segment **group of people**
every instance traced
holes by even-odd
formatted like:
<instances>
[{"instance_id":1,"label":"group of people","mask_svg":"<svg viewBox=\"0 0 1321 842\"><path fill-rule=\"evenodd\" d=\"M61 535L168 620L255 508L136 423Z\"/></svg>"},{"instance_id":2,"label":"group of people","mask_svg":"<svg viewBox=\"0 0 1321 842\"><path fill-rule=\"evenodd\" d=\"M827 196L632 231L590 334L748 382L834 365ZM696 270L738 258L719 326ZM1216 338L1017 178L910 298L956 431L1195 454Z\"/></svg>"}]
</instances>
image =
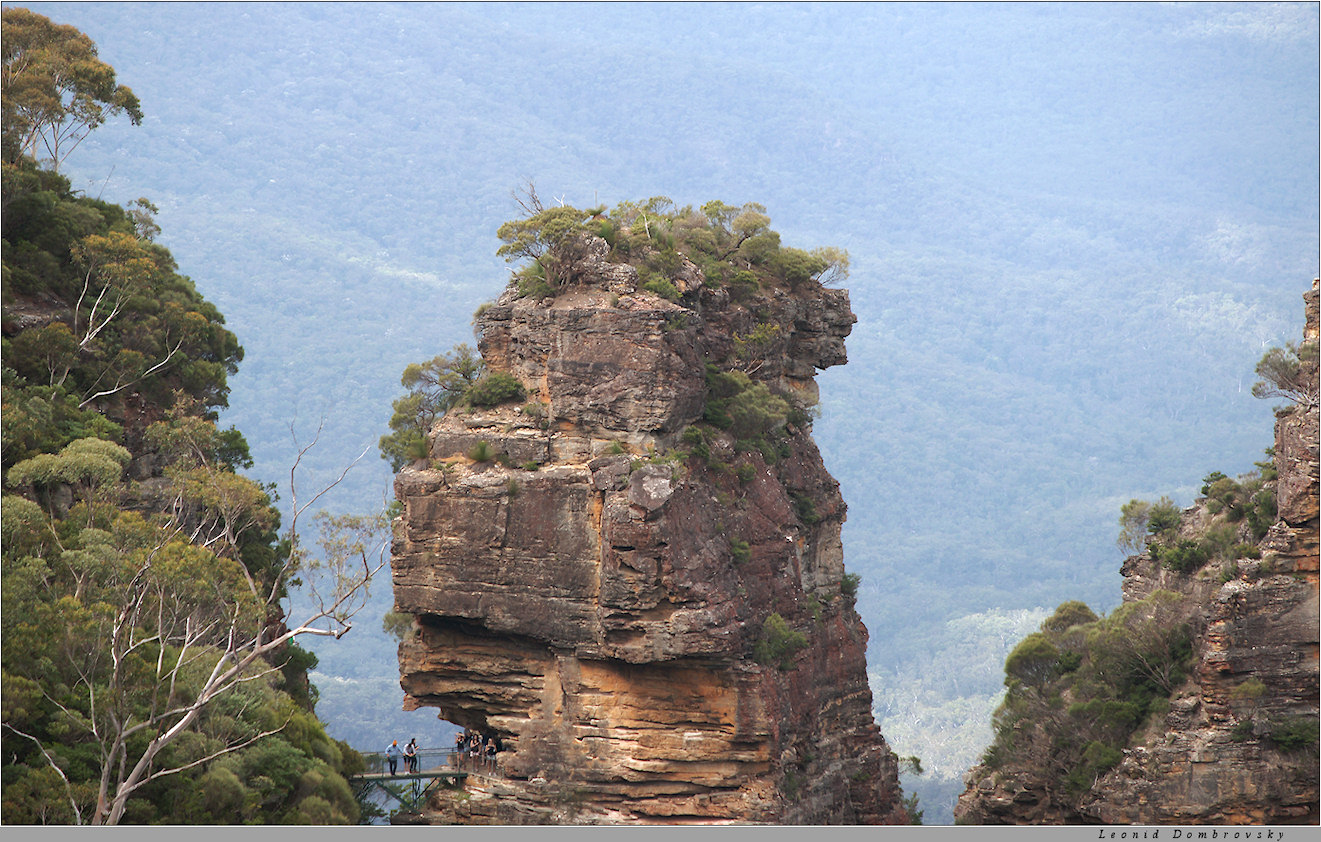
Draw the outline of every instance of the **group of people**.
<instances>
[{"instance_id":1,"label":"group of people","mask_svg":"<svg viewBox=\"0 0 1321 842\"><path fill-rule=\"evenodd\" d=\"M415 738L412 738L401 751L395 739L385 752L390 774L394 776L397 772L398 759L402 756L404 761L404 774L418 773L418 749Z\"/></svg>"},{"instance_id":2,"label":"group of people","mask_svg":"<svg viewBox=\"0 0 1321 842\"><path fill-rule=\"evenodd\" d=\"M501 747L497 738L493 736L487 736L473 730L466 730L455 736L455 765L473 770L494 770L496 765L496 757ZM401 750L397 740L391 742L385 753L390 776L397 775L398 761L402 757L404 764L403 773L415 775L418 771L418 756L419 750L414 737Z\"/></svg>"},{"instance_id":3,"label":"group of people","mask_svg":"<svg viewBox=\"0 0 1321 842\"><path fill-rule=\"evenodd\" d=\"M496 756L500 748L496 736L485 736L475 731L466 730L455 737L455 747L456 759L459 766L466 766L474 770L480 768L488 770L494 770L496 762Z\"/></svg>"}]
</instances>

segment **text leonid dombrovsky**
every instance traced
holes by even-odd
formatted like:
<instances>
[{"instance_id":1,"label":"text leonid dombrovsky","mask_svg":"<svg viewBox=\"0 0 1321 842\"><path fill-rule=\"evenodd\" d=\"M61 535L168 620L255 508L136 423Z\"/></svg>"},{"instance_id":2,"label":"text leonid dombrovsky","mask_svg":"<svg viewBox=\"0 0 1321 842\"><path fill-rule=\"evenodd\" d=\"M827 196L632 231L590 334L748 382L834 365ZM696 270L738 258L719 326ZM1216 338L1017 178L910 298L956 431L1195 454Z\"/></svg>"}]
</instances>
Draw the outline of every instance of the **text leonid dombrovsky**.
<instances>
[{"instance_id":1,"label":"text leonid dombrovsky","mask_svg":"<svg viewBox=\"0 0 1321 842\"><path fill-rule=\"evenodd\" d=\"M1241 829L1226 829L1220 828L1198 829L1163 828L1145 829L1109 829L1101 828L1098 838L1102 840L1156 840L1160 839L1198 842L1207 840L1283 840L1284 830L1255 828Z\"/></svg>"}]
</instances>

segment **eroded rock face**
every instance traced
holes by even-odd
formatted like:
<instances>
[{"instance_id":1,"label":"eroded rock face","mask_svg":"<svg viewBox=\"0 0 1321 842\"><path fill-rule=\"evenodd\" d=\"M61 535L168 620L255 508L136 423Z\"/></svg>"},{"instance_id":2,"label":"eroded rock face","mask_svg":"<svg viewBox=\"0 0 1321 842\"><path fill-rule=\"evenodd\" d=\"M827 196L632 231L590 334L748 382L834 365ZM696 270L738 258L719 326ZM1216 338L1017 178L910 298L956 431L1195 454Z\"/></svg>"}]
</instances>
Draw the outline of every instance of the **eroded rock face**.
<instances>
[{"instance_id":1,"label":"eroded rock face","mask_svg":"<svg viewBox=\"0 0 1321 842\"><path fill-rule=\"evenodd\" d=\"M1208 567L1191 576L1164 569L1144 553L1124 563L1124 601L1143 599L1159 589L1178 592L1200 613L1202 633L1194 644L1197 668L1171 700L1168 713L1134 736L1119 765L1102 777L1079 803L1058 803L1046 781L1029 769L972 769L955 812L956 821L972 824L1316 824L1318 820L1318 766L1315 742L1293 750L1271 739L1272 732L1289 723L1318 722L1318 412L1315 406L1296 405L1277 415L1275 454L1278 521L1259 544L1262 560L1239 560L1226 575ZM1307 319L1303 339L1317 341L1317 285L1305 297ZM1184 512L1185 525L1206 517L1204 503ZM1255 693L1242 692L1249 682L1261 682Z\"/></svg>"},{"instance_id":2,"label":"eroded rock face","mask_svg":"<svg viewBox=\"0 0 1321 842\"><path fill-rule=\"evenodd\" d=\"M431 433L431 459L400 471L395 491L405 510L396 527L392 566L397 610L415 615L415 634L400 646L401 681L408 707L431 706L449 721L501 737L500 778L471 784L465 797L435 799L427 818L435 823L897 823L905 821L895 759L873 721L865 661L867 633L847 592L840 532L846 508L805 426L790 427L770 462L760 453L736 453L728 436L707 436L711 458L676 455L685 429L702 418L706 396L705 361L729 361L736 338L769 320L778 326L773 347L757 364L756 377L782 393L814 397L814 370L845 362L844 341L854 320L844 290L771 291L757 301L758 314L694 278L680 304L635 289L636 275L588 249L579 282L557 298L535 301L508 293L480 315L480 348L489 368L512 373L529 392L525 404L448 414ZM753 656L768 616L780 614L806 643L779 662L758 663ZM469 454L483 441L492 459L476 463Z\"/></svg>"}]
</instances>

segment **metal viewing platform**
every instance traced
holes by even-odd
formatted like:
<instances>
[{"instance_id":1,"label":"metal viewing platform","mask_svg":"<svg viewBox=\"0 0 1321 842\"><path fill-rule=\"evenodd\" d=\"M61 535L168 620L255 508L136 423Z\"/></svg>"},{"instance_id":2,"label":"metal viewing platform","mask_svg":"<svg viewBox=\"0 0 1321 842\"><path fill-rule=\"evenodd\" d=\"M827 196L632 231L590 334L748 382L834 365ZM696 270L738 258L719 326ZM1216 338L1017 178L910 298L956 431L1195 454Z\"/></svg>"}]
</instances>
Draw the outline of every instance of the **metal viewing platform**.
<instances>
[{"instance_id":1,"label":"metal viewing platform","mask_svg":"<svg viewBox=\"0 0 1321 842\"><path fill-rule=\"evenodd\" d=\"M364 794L374 788L379 790L400 804L403 812L416 813L432 793L443 787L461 787L470 775L494 777L498 774L494 758L468 756L449 749L419 749L417 755L419 767L429 762L432 767L406 773L402 755L398 760L396 773L389 773L387 756L384 752L361 753L367 765L365 771L348 777L348 782Z\"/></svg>"},{"instance_id":2,"label":"metal viewing platform","mask_svg":"<svg viewBox=\"0 0 1321 842\"><path fill-rule=\"evenodd\" d=\"M432 766L415 772L404 772L404 760L402 755L398 761L396 774L389 772L385 752L361 753L367 764L364 772L348 777L349 783L364 794L372 789L377 789L399 803L404 812L416 813L432 793L443 787L461 786L470 773L457 767L455 754L447 749L420 749L417 754L419 767L429 760ZM438 765L442 758L450 765Z\"/></svg>"}]
</instances>

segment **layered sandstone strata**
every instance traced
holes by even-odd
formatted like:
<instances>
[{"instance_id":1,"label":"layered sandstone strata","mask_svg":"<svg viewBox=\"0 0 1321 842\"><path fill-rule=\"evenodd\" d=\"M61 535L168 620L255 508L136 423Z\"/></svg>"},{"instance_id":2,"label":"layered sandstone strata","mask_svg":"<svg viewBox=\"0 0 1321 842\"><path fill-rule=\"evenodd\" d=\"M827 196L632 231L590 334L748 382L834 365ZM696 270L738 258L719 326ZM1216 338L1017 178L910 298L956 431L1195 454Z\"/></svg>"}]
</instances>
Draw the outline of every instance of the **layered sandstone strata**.
<instances>
[{"instance_id":1,"label":"layered sandstone strata","mask_svg":"<svg viewBox=\"0 0 1321 842\"><path fill-rule=\"evenodd\" d=\"M395 491L405 510L397 524L392 563L396 610L414 615L416 632L400 645L401 680L408 706L431 706L443 719L500 737L499 775L470 781L464 794L434 798L425 819L437 823L903 822L896 760L873 721L865 661L867 632L853 608L839 535L846 507L810 436L806 415L786 429L774 455L735 451L731 438L706 427L700 456L683 432L704 416L708 362L729 363L737 338L772 322L774 340L755 363L754 377L806 405L815 398L814 370L845 362L844 341L854 320L843 290L767 291L752 308L702 284L695 267L684 267L678 304L638 289L632 267L604 263L601 243L578 274L583 279L558 297L534 300L510 291L478 316L479 348L489 369L513 374L528 392L524 402L447 414L430 435L430 459L400 471ZM765 655L768 618L778 613L806 644L775 661Z\"/></svg>"}]
</instances>

